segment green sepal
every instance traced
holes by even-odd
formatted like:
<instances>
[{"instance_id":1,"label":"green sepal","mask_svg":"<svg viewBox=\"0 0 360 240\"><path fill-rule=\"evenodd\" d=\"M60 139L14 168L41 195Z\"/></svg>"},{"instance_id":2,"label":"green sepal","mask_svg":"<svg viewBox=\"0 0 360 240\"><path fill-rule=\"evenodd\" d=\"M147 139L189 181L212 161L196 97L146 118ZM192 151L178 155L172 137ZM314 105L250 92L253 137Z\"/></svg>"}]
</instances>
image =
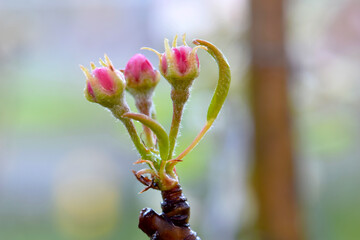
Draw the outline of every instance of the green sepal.
<instances>
[{"instance_id":1,"label":"green sepal","mask_svg":"<svg viewBox=\"0 0 360 240\"><path fill-rule=\"evenodd\" d=\"M122 117L131 119L136 120L140 122L151 129L157 137L159 146L159 150L161 159L165 161L167 159L169 152L169 139L167 134L165 130L158 122L151 118L143 114L139 113L126 113L122 115Z\"/></svg>"},{"instance_id":2,"label":"green sepal","mask_svg":"<svg viewBox=\"0 0 360 240\"><path fill-rule=\"evenodd\" d=\"M196 45L201 45L207 47L207 52L214 58L218 65L219 69L219 79L217 85L207 112L207 122L211 123L215 120L219 113L223 105L228 93L230 85L231 80L231 76L230 67L228 62L226 58L220 50L214 45L208 41L199 39L196 39L192 41Z\"/></svg>"}]
</instances>

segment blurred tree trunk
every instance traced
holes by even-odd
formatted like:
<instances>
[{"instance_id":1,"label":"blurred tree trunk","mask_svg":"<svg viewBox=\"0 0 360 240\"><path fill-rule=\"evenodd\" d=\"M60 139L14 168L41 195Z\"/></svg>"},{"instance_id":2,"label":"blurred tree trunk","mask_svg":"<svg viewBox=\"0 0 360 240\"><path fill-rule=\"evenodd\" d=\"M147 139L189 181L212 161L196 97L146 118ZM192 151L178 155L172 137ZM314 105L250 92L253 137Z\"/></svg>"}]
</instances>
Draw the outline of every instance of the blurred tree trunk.
<instances>
[{"instance_id":1,"label":"blurred tree trunk","mask_svg":"<svg viewBox=\"0 0 360 240\"><path fill-rule=\"evenodd\" d=\"M259 235L261 240L303 240L301 228L299 223L294 171L293 152L293 147L287 85L288 73L288 65L285 52L284 39L284 0L251 0L251 51L252 56L251 71L251 99L254 127L254 151L255 157L253 177L254 190L258 206L256 225L256 231Z\"/></svg>"}]
</instances>

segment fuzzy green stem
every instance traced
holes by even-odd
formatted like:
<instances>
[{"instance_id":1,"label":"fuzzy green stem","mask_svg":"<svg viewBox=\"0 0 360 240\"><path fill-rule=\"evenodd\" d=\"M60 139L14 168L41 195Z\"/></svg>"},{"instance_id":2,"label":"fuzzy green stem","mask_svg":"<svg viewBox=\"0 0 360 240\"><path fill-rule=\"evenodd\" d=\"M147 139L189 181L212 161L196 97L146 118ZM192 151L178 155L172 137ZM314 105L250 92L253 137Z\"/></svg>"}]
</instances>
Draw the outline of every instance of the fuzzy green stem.
<instances>
[{"instance_id":1,"label":"fuzzy green stem","mask_svg":"<svg viewBox=\"0 0 360 240\"><path fill-rule=\"evenodd\" d=\"M143 159L149 159L148 154L149 156L149 152L144 146L141 142L140 138L137 133L136 130L136 129L133 123L130 119L120 119L123 123L127 129L130 136L136 148L140 154Z\"/></svg>"},{"instance_id":2,"label":"fuzzy green stem","mask_svg":"<svg viewBox=\"0 0 360 240\"><path fill-rule=\"evenodd\" d=\"M170 146L169 151L169 155L168 159L172 159L174 150L175 149L176 141L178 134L181 120L183 111L185 104L188 99L190 94L188 88L184 89L176 89L174 87L171 91L171 98L173 102L173 115L169 136Z\"/></svg>"},{"instance_id":3,"label":"fuzzy green stem","mask_svg":"<svg viewBox=\"0 0 360 240\"><path fill-rule=\"evenodd\" d=\"M189 146L175 159L180 159L180 160L184 158L200 141L204 136L208 130L209 130L212 125L212 122L207 122L203 128L197 136Z\"/></svg>"},{"instance_id":4,"label":"fuzzy green stem","mask_svg":"<svg viewBox=\"0 0 360 240\"><path fill-rule=\"evenodd\" d=\"M141 113L127 113L122 115L123 118L129 118L140 122L150 128L155 135L157 136L158 142L159 152L161 160L162 160L166 161L169 151L169 141L168 136L165 130L159 123L148 116L145 115Z\"/></svg>"},{"instance_id":5,"label":"fuzzy green stem","mask_svg":"<svg viewBox=\"0 0 360 240\"><path fill-rule=\"evenodd\" d=\"M154 138L151 130L147 127L143 125L143 132L145 136L145 141L146 145L150 148L153 148L155 145Z\"/></svg>"},{"instance_id":6,"label":"fuzzy green stem","mask_svg":"<svg viewBox=\"0 0 360 240\"><path fill-rule=\"evenodd\" d=\"M123 114L129 112L129 108L126 104L122 104L120 105L116 105L111 108L110 109L114 116L122 122L126 128L130 136L130 137L139 153L143 159L152 159L151 152L145 148L145 147L142 143L134 125L134 124L131 119L125 118L122 117Z\"/></svg>"},{"instance_id":7,"label":"fuzzy green stem","mask_svg":"<svg viewBox=\"0 0 360 240\"><path fill-rule=\"evenodd\" d=\"M143 96L145 97L138 97L136 100L136 106L140 113L144 114L150 117L151 117L153 110L152 111L153 106L151 97ZM152 131L147 126L143 125L143 132L145 136L145 142L148 147L153 148L155 145L154 137Z\"/></svg>"}]
</instances>

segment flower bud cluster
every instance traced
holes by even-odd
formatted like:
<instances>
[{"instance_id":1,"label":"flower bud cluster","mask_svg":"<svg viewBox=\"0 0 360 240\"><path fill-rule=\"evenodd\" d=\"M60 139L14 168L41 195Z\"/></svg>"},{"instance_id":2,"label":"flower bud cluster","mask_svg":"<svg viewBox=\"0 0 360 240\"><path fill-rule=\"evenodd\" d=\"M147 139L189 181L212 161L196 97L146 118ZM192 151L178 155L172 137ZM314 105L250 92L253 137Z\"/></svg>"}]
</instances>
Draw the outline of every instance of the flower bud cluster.
<instances>
[{"instance_id":1,"label":"flower bud cluster","mask_svg":"<svg viewBox=\"0 0 360 240\"><path fill-rule=\"evenodd\" d=\"M140 98L143 96L151 96L155 87L160 79L160 75L159 71L155 70L149 61L142 54L137 54L128 61L125 70L121 71L114 68L109 58L105 54L105 62L100 59L100 63L104 66L96 67L94 63L91 63L91 71L84 67L80 66L86 77L85 98L91 102L98 103L106 107L111 107L114 105L121 104L125 89L129 91L133 95L135 99Z\"/></svg>"},{"instance_id":2,"label":"flower bud cluster","mask_svg":"<svg viewBox=\"0 0 360 240\"><path fill-rule=\"evenodd\" d=\"M127 63L124 70L116 70L109 58L105 54L105 61L100 59L101 67L96 67L94 63L91 63L91 71L84 67L80 66L86 77L85 98L91 102L97 103L111 110L115 117L119 119L123 122L129 133L131 138L140 154L144 160L140 163L146 163L152 168L139 171L135 174L138 180L152 188L168 189L177 184L178 181L174 166L180 161L171 159L179 129L184 104L188 100L190 88L195 78L199 77L200 65L197 50L201 48L206 50L206 46L197 46L193 48L189 47L186 43L184 34L182 46L177 46L177 35L175 37L171 48L168 39L164 39L165 47L165 51L160 53L153 49L145 48L154 52L159 56L159 71L155 69L148 59L143 54L135 54ZM160 80L160 74L169 82L172 87L171 97L173 101L173 119L169 135L165 131L154 119L155 113L153 106L152 98L154 90ZM129 113L130 110L125 100L125 90L129 92L134 98L139 114ZM140 140L132 121L133 120L140 121L143 125L143 132L145 139ZM145 174L150 174L153 179L148 179L143 176Z\"/></svg>"}]
</instances>

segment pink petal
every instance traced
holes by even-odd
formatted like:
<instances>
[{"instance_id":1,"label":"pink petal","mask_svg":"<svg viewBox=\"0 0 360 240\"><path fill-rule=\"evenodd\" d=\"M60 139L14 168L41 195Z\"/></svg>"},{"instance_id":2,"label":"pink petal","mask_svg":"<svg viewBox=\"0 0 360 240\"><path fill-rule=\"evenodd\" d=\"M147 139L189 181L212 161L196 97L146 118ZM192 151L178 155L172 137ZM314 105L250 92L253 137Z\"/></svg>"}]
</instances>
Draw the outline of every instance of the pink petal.
<instances>
[{"instance_id":1,"label":"pink petal","mask_svg":"<svg viewBox=\"0 0 360 240\"><path fill-rule=\"evenodd\" d=\"M172 49L174 53L175 57L176 64L179 72L182 74L184 74L188 69L189 64L188 61L189 51L190 53L191 49L190 47L182 46L181 47L175 48Z\"/></svg>"},{"instance_id":2,"label":"pink petal","mask_svg":"<svg viewBox=\"0 0 360 240\"><path fill-rule=\"evenodd\" d=\"M100 84L105 90L109 91L113 91L114 89L114 81L109 73L110 70L106 67L99 67L101 68L96 68L93 72L94 77L98 80Z\"/></svg>"},{"instance_id":3,"label":"pink petal","mask_svg":"<svg viewBox=\"0 0 360 240\"><path fill-rule=\"evenodd\" d=\"M137 54L131 58L128 62L125 68L125 77L128 78L132 78L134 82L139 82L142 74L147 73L154 75L154 70L152 65L149 61L144 55L141 54Z\"/></svg>"},{"instance_id":4,"label":"pink petal","mask_svg":"<svg viewBox=\"0 0 360 240\"><path fill-rule=\"evenodd\" d=\"M96 100L95 95L93 90L90 84L90 82L87 82L87 87L86 87L88 94L92 97L95 102Z\"/></svg>"}]
</instances>

